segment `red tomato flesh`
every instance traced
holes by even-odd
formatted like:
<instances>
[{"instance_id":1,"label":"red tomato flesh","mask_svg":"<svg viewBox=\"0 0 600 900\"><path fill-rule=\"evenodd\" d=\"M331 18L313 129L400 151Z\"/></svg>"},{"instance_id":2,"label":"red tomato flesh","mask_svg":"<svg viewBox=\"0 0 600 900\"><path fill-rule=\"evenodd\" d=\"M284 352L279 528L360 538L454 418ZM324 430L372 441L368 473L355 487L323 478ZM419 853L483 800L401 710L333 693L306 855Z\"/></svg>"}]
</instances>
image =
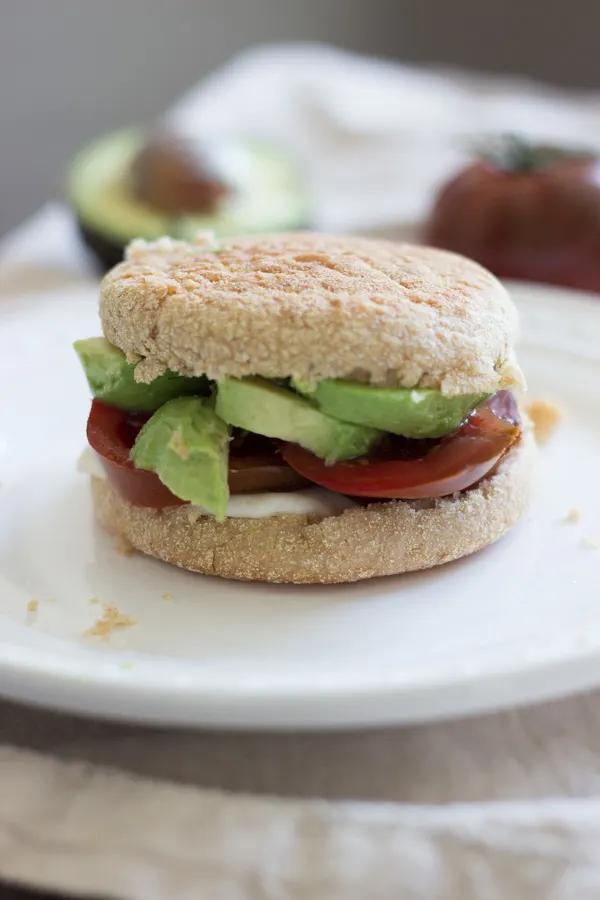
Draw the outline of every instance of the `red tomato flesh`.
<instances>
[{"instance_id":1,"label":"red tomato flesh","mask_svg":"<svg viewBox=\"0 0 600 900\"><path fill-rule=\"evenodd\" d=\"M393 499L423 499L447 496L472 486L492 470L520 435L519 413L514 398L508 391L501 391L475 410L457 431L443 439L417 459L389 459L363 458L330 465L297 445L285 443L280 452L286 462L307 479L326 488L346 495Z\"/></svg>"},{"instance_id":2,"label":"red tomato flesh","mask_svg":"<svg viewBox=\"0 0 600 900\"><path fill-rule=\"evenodd\" d=\"M98 455L108 477L124 498L133 505L158 509L182 504L186 502L175 496L160 480L154 472L136 468L130 456L130 451L141 428L150 417L149 413L129 413L94 400L88 421L87 432L88 442ZM307 484L304 478L282 461L271 441L251 435L248 439L237 439L232 442L229 460L229 486L231 494L271 491L294 490Z\"/></svg>"}]
</instances>

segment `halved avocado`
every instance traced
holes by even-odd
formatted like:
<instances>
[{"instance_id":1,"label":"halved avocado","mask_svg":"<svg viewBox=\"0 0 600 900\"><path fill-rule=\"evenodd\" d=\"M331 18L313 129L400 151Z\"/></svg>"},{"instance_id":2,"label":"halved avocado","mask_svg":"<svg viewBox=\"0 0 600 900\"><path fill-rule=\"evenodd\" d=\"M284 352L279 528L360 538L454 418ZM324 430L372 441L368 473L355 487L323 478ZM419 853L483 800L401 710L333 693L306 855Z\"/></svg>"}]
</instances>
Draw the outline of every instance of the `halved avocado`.
<instances>
[{"instance_id":1,"label":"halved avocado","mask_svg":"<svg viewBox=\"0 0 600 900\"><path fill-rule=\"evenodd\" d=\"M239 141L233 148L243 161L237 182L232 191L220 200L215 211L204 215L186 215L174 218L135 197L131 175L132 163L146 142L147 136L142 130L128 129L103 137L80 152L73 162L68 179L68 197L76 216L81 235L105 270L122 260L125 247L134 238L154 239L166 235L182 239L192 239L199 230L213 231L218 237L301 229L308 227L310 215L308 197L295 162L282 150L258 141ZM232 148L224 145L224 152L230 152Z\"/></svg>"}]
</instances>

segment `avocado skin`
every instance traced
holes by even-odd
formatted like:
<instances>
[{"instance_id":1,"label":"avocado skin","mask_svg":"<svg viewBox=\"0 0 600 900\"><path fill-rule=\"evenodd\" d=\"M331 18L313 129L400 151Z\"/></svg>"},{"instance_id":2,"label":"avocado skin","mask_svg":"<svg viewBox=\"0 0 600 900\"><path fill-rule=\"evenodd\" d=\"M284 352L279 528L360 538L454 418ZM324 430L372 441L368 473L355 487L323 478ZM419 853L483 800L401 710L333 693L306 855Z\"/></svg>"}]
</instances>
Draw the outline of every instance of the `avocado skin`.
<instances>
[{"instance_id":1,"label":"avocado skin","mask_svg":"<svg viewBox=\"0 0 600 900\"><path fill-rule=\"evenodd\" d=\"M99 274L103 275L123 260L125 252L126 245L114 242L93 229L84 224L81 220L77 219L77 228L83 242L90 253L94 266Z\"/></svg>"},{"instance_id":2,"label":"avocado skin","mask_svg":"<svg viewBox=\"0 0 600 900\"><path fill-rule=\"evenodd\" d=\"M343 421L377 428L390 433L413 439L440 438L456 430L472 410L490 395L483 393L448 397L434 389L381 388L356 382L337 380L321 381L309 395L320 409L329 416ZM303 384L296 383L296 387L302 391Z\"/></svg>"},{"instance_id":3,"label":"avocado skin","mask_svg":"<svg viewBox=\"0 0 600 900\"><path fill-rule=\"evenodd\" d=\"M229 424L251 432L288 442L296 443L329 462L364 456L381 437L381 432L373 428L346 423L325 415L312 402L288 389L260 377L249 377L242 379L225 379L218 383L215 409L218 415Z\"/></svg>"},{"instance_id":4,"label":"avocado skin","mask_svg":"<svg viewBox=\"0 0 600 900\"><path fill-rule=\"evenodd\" d=\"M229 498L228 475L229 441L229 428L214 412L211 399L189 396L172 399L157 410L139 432L131 452L131 457L138 468L154 471L173 494L181 499L202 507L215 515L216 521L224 521Z\"/></svg>"},{"instance_id":5,"label":"avocado skin","mask_svg":"<svg viewBox=\"0 0 600 900\"><path fill-rule=\"evenodd\" d=\"M103 236L100 232L88 226L81 220L77 218L76 222L78 232L89 253L95 268L99 275L104 275L118 264L123 261L128 243L121 244ZM314 231L314 225L311 221L307 220L298 224L297 231ZM132 235L132 240L136 237Z\"/></svg>"},{"instance_id":6,"label":"avocado skin","mask_svg":"<svg viewBox=\"0 0 600 900\"><path fill-rule=\"evenodd\" d=\"M209 393L209 383L204 376L193 378L183 376L169 370L150 383L141 383L136 381L134 375L134 366L128 362L123 352L111 344L103 337L81 340L74 343L74 347L82 365L94 397L106 404L130 411L153 411L169 400L182 395L204 395Z\"/></svg>"}]
</instances>

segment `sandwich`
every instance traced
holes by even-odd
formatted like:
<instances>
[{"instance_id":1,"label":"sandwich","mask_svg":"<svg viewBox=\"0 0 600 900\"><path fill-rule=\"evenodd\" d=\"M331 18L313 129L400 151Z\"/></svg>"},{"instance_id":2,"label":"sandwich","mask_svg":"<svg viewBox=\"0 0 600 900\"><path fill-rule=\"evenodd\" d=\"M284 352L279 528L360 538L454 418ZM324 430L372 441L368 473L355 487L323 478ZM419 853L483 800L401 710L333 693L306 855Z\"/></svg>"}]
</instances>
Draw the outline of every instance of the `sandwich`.
<instances>
[{"instance_id":1,"label":"sandwich","mask_svg":"<svg viewBox=\"0 0 600 900\"><path fill-rule=\"evenodd\" d=\"M90 474L95 516L123 545L191 571L239 580L292 583L340 583L433 567L477 551L501 537L526 512L536 455L533 434L516 400L524 381L513 350L518 328L517 312L504 287L479 264L445 251L378 240L302 233L214 240L203 234L190 243L167 238L130 243L125 259L103 278L99 312L104 336L75 342L93 395L81 468Z\"/></svg>"}]
</instances>

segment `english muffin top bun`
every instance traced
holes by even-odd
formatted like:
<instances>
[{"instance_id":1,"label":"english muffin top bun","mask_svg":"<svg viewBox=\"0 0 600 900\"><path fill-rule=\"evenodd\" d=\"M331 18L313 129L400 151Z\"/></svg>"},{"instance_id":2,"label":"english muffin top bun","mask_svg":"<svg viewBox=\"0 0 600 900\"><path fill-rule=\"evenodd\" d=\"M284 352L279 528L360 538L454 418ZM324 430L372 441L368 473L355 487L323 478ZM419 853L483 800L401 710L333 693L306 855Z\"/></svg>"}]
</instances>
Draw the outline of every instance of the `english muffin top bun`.
<instances>
[{"instance_id":1,"label":"english muffin top bun","mask_svg":"<svg viewBox=\"0 0 600 900\"><path fill-rule=\"evenodd\" d=\"M518 323L515 309L502 284L478 264L459 256L431 248L353 237L336 237L308 233L228 240L212 251L204 236L192 244L165 239L149 244L139 240L129 246L126 260L105 277L102 287L101 316L105 337L135 360L146 360L137 370L138 377L152 377L168 368L189 375L204 374L212 379L258 375L268 378L294 377L312 383L332 377L357 380L380 386L431 387L450 395L494 390L523 384L513 353Z\"/></svg>"},{"instance_id":2,"label":"english muffin top bun","mask_svg":"<svg viewBox=\"0 0 600 900\"><path fill-rule=\"evenodd\" d=\"M506 289L479 264L440 250L361 238L306 234L288 234L219 240L201 234L192 244L164 237L152 243L133 241L124 260L103 278L100 311L104 335L75 342L94 397L86 431L90 448L80 464L92 476L95 511L107 529L140 551L191 570L230 578L286 582L342 582L430 567L472 552L499 538L523 513L528 503L535 444L512 391L524 383L513 349L519 321Z\"/></svg>"}]
</instances>

